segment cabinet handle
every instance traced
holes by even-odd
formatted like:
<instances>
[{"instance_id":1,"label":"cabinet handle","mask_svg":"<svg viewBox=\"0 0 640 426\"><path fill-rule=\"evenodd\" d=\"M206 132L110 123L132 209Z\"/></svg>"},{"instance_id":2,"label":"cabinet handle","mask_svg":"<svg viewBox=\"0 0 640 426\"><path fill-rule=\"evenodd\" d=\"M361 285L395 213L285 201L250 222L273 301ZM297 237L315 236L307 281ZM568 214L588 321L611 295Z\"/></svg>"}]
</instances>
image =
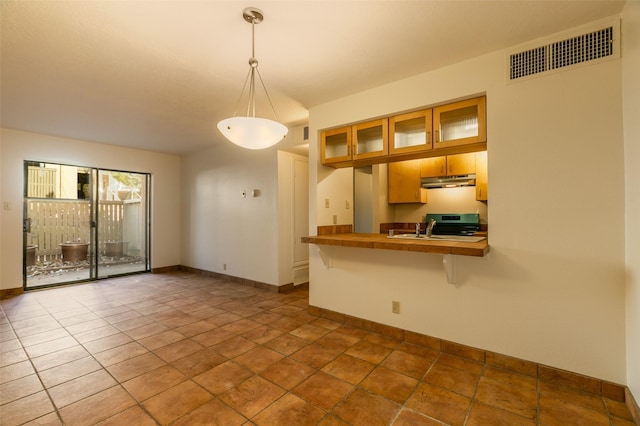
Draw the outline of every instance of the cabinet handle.
<instances>
[{"instance_id":1,"label":"cabinet handle","mask_svg":"<svg viewBox=\"0 0 640 426\"><path fill-rule=\"evenodd\" d=\"M348 150L347 155L349 158L351 155L351 145L347 145Z\"/></svg>"},{"instance_id":2,"label":"cabinet handle","mask_svg":"<svg viewBox=\"0 0 640 426\"><path fill-rule=\"evenodd\" d=\"M437 130L435 130L435 140L434 140L437 144L439 141L439 131Z\"/></svg>"},{"instance_id":3,"label":"cabinet handle","mask_svg":"<svg viewBox=\"0 0 640 426\"><path fill-rule=\"evenodd\" d=\"M431 144L431 132L426 132L426 141L427 145Z\"/></svg>"}]
</instances>

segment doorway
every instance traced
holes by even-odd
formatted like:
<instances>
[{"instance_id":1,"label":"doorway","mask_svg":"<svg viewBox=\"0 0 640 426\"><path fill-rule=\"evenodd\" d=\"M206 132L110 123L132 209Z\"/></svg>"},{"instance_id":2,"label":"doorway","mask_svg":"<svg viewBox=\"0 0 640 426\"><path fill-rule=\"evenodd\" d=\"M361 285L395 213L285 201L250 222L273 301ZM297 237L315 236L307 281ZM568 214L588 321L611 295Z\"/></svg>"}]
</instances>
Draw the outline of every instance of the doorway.
<instances>
[{"instance_id":1,"label":"doorway","mask_svg":"<svg viewBox=\"0 0 640 426\"><path fill-rule=\"evenodd\" d=\"M25 290L127 274L150 271L149 242L149 199L150 175L145 173L101 169L61 164L25 161L24 168L25 183L23 241L23 286Z\"/></svg>"},{"instance_id":2,"label":"doorway","mask_svg":"<svg viewBox=\"0 0 640 426\"><path fill-rule=\"evenodd\" d=\"M354 214L354 233L374 233L373 224L373 177L372 166L366 166L364 167L358 167L353 169L354 206L353 210Z\"/></svg>"}]
</instances>

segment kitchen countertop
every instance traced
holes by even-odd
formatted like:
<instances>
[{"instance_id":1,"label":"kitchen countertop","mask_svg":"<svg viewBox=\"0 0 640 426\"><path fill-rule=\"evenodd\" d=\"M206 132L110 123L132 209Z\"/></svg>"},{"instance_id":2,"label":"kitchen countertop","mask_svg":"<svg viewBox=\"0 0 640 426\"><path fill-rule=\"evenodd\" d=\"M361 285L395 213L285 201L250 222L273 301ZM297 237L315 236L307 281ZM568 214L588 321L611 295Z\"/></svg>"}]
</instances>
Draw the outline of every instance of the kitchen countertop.
<instances>
[{"instance_id":1,"label":"kitchen countertop","mask_svg":"<svg viewBox=\"0 0 640 426\"><path fill-rule=\"evenodd\" d=\"M482 257L489 253L490 247L487 239L477 242L457 242L447 241L417 240L397 239L387 238L387 234L343 233L338 234L333 234L302 237L302 242L319 245L329 245L360 248L394 250L457 255Z\"/></svg>"}]
</instances>

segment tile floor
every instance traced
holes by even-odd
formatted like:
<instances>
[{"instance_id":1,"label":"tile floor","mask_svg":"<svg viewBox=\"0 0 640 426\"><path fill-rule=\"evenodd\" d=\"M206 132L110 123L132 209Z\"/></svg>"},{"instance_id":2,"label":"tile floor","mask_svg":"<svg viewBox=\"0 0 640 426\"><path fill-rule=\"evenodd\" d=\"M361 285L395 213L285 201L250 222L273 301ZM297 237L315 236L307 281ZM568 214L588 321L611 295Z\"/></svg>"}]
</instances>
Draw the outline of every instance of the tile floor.
<instances>
[{"instance_id":1,"label":"tile floor","mask_svg":"<svg viewBox=\"0 0 640 426\"><path fill-rule=\"evenodd\" d=\"M443 425L633 425L630 414L623 403L561 387L507 371L320 318L307 312L308 291L300 289L283 295L185 272L129 276L80 285L33 292L1 301L0 320L0 423L4 426L25 424L110 425Z\"/></svg>"}]
</instances>

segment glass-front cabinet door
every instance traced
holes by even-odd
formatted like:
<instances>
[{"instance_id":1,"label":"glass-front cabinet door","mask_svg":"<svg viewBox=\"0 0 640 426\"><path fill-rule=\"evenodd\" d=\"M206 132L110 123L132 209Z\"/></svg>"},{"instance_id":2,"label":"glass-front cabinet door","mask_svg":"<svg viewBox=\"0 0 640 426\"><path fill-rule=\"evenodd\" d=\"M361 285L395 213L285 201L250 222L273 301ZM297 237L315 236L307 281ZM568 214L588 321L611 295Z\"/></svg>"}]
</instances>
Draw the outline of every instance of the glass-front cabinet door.
<instances>
[{"instance_id":1,"label":"glass-front cabinet door","mask_svg":"<svg viewBox=\"0 0 640 426\"><path fill-rule=\"evenodd\" d=\"M327 130L321 132L321 158L323 164L331 164L349 161L352 159L351 147L352 145L352 130L350 125L345 127Z\"/></svg>"},{"instance_id":2,"label":"glass-front cabinet door","mask_svg":"<svg viewBox=\"0 0 640 426\"><path fill-rule=\"evenodd\" d=\"M470 144L486 142L486 97L481 97L445 105L433 109L434 145L434 149Z\"/></svg>"},{"instance_id":3,"label":"glass-front cabinet door","mask_svg":"<svg viewBox=\"0 0 640 426\"><path fill-rule=\"evenodd\" d=\"M429 151L433 148L432 139L432 110L429 109L400 115L389 118L389 139L390 137L389 151L389 155Z\"/></svg>"},{"instance_id":4,"label":"glass-front cabinet door","mask_svg":"<svg viewBox=\"0 0 640 426\"><path fill-rule=\"evenodd\" d=\"M380 119L368 122L356 124L352 126L353 132L354 149L353 158L354 160L384 156L388 154L388 119Z\"/></svg>"}]
</instances>

